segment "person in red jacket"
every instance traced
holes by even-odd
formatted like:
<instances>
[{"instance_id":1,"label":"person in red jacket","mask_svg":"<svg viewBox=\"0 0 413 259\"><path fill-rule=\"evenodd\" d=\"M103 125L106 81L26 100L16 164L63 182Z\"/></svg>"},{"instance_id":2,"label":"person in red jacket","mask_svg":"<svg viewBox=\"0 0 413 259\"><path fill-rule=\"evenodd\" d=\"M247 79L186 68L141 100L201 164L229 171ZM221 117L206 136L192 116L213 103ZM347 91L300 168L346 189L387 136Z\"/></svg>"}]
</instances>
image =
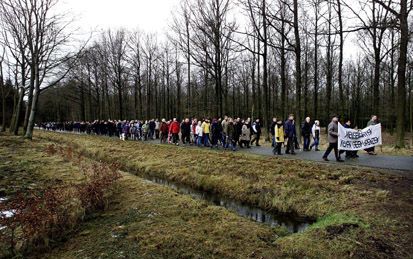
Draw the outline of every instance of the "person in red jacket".
<instances>
[{"instance_id":1,"label":"person in red jacket","mask_svg":"<svg viewBox=\"0 0 413 259\"><path fill-rule=\"evenodd\" d=\"M179 139L180 125L176 118L174 118L170 126L170 133L172 134L173 144L177 145L178 147L179 143Z\"/></svg>"}]
</instances>

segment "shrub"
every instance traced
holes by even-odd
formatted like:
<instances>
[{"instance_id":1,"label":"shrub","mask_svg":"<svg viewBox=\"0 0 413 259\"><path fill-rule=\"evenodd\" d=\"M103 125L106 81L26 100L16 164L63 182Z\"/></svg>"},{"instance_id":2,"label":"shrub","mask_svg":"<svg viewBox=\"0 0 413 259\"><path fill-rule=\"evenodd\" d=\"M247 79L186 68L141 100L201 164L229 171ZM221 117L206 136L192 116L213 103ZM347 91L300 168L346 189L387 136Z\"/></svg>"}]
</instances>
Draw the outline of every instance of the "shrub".
<instances>
[{"instance_id":1,"label":"shrub","mask_svg":"<svg viewBox=\"0 0 413 259\"><path fill-rule=\"evenodd\" d=\"M93 211L106 209L108 202L108 198L116 182L121 176L118 170L119 165L115 164L108 164L103 162L87 164L82 162L78 165L85 175L85 181L79 184L64 185L58 186L46 186L41 189L23 193L18 193L11 199L0 203L0 241L5 244L11 256L22 253L30 249L44 248L49 246L49 240L58 240L66 235L83 219L85 214ZM58 153L66 159L74 159L72 148L63 148L50 145L44 150L51 155ZM82 161L79 157L77 161Z\"/></svg>"},{"instance_id":2,"label":"shrub","mask_svg":"<svg viewBox=\"0 0 413 259\"><path fill-rule=\"evenodd\" d=\"M83 164L82 163L81 167L87 179L86 183L79 185L78 188L80 195L83 207L88 211L98 209L104 209L108 202L106 198L110 193L112 185L121 177L121 175L118 170L120 165L116 164L108 164L100 162L101 163Z\"/></svg>"}]
</instances>

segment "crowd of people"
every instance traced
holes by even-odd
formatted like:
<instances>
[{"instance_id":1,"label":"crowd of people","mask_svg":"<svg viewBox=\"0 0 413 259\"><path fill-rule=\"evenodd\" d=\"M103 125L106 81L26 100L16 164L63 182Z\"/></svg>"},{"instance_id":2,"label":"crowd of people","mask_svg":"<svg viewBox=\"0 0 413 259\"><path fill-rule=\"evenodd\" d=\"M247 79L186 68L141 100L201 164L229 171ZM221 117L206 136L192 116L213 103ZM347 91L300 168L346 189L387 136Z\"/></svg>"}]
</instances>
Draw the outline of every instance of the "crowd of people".
<instances>
[{"instance_id":1,"label":"crowd of people","mask_svg":"<svg viewBox=\"0 0 413 259\"><path fill-rule=\"evenodd\" d=\"M168 143L176 145L195 145L201 147L219 148L230 149L234 151L238 148L249 148L254 144L259 148L262 129L260 120L242 119L225 116L223 119L219 118L210 119L206 118L199 120L195 118L186 118L180 122L175 117L171 120L161 119L121 121L117 120L96 120L92 122L50 122L42 123L38 126L45 130L74 132L79 133L116 137L124 141L128 140L137 141L158 140L162 143ZM290 114L285 122L279 118L274 118L269 128L274 155L282 155L282 147L285 146L285 154L296 155L295 150L300 149L294 115ZM307 117L300 127L303 139L303 151L319 151L320 137L320 122ZM328 155L334 150L336 160L342 162L341 154L345 152L346 158L358 158L357 151L338 151L338 117L334 115L331 122L327 128L329 145L323 156L324 160L328 161ZM377 116L372 116L368 126L377 124ZM351 128L351 120L346 120L344 127ZM374 156L374 148L365 151Z\"/></svg>"}]
</instances>

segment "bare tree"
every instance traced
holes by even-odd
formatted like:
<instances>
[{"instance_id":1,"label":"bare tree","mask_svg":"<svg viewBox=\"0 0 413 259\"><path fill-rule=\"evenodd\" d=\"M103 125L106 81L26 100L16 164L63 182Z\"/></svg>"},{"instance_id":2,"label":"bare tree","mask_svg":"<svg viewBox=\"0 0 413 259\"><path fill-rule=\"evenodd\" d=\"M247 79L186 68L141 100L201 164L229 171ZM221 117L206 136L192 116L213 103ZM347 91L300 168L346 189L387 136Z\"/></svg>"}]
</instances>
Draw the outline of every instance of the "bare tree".
<instances>
[{"instance_id":1,"label":"bare tree","mask_svg":"<svg viewBox=\"0 0 413 259\"><path fill-rule=\"evenodd\" d=\"M27 52L21 53L28 64L30 69L30 87L33 91L33 96L29 96L30 110L25 137L31 139L32 137L39 96L42 90L54 85L61 81L67 74L71 68L69 66L62 70L62 65L67 65L74 54L68 51L63 51L63 47L67 44L72 34L66 33L66 29L71 20L67 21L64 15L53 14L53 8L57 5L57 0L47 0L37 1L23 0L19 1L7 0L1 1L1 12L3 23L7 26L6 30L13 32L23 30L25 39L21 41L26 43ZM45 87L41 86L45 83Z\"/></svg>"},{"instance_id":2,"label":"bare tree","mask_svg":"<svg viewBox=\"0 0 413 259\"><path fill-rule=\"evenodd\" d=\"M409 14L413 8L413 4L412 0L408 6L408 0L400 0L399 8L398 12L392 5L392 1L390 0L389 1L373 0L373 1L381 6L391 13L394 18L395 25L400 31L400 48L399 53L398 72L397 103L398 101L397 110L397 117L396 130L397 134L396 145L397 148L404 148L405 146L404 140L405 132L405 127L406 93L406 82L407 60L407 54L409 39L409 27L408 20Z\"/></svg>"}]
</instances>

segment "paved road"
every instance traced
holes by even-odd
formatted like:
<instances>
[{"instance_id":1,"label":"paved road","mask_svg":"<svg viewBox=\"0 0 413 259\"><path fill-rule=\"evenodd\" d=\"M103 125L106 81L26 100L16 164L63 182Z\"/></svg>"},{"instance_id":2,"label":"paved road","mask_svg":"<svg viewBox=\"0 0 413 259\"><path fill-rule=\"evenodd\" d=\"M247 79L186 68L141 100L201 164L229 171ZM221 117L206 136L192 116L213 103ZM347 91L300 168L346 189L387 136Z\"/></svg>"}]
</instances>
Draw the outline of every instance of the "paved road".
<instances>
[{"instance_id":1,"label":"paved road","mask_svg":"<svg viewBox=\"0 0 413 259\"><path fill-rule=\"evenodd\" d=\"M359 152L359 158L355 159L346 159L344 163L340 163L336 162L334 156L334 151L329 156L330 161L328 162L323 161L322 158L324 151L314 151L306 152L298 151L295 156L289 155L284 155L281 157L289 158L298 159L321 162L326 163L341 164L366 167L386 169L405 171L409 171L413 172L413 156L396 156L382 155L372 156L367 154L362 151ZM273 156L271 148L265 147L251 147L253 148L246 150L241 151L244 152L262 155L266 155ZM342 154L343 160L345 154Z\"/></svg>"},{"instance_id":2,"label":"paved road","mask_svg":"<svg viewBox=\"0 0 413 259\"><path fill-rule=\"evenodd\" d=\"M344 163L340 163L342 165L359 166L373 168L385 169L401 171L408 172L413 172L413 156L399 156L381 155L373 156L366 154L363 150L358 153L360 157L356 159L346 159ZM324 151L317 151L303 152L297 149L297 153L295 156L289 155L284 155L280 157L287 159L298 159L318 162L322 163L335 164L339 164L334 158L334 153L332 152L329 157L330 161L328 162L323 161L322 158ZM273 156L272 148L266 147L256 147L254 146L249 149L242 149L238 152L250 153L253 154L262 155ZM143 143L159 144L159 140L149 141ZM73 133L71 132L56 132L59 133ZM341 156L344 157L344 154Z\"/></svg>"}]
</instances>

